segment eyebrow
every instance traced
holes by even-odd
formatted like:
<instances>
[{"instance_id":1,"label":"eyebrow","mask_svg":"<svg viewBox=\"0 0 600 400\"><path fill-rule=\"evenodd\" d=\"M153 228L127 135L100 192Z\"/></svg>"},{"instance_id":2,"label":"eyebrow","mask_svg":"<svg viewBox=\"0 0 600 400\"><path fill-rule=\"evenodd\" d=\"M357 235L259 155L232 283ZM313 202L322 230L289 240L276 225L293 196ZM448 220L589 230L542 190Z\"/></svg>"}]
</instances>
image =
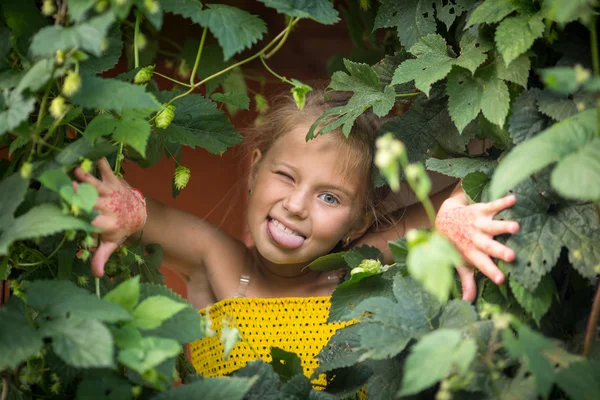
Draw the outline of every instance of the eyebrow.
<instances>
[{"instance_id":1,"label":"eyebrow","mask_svg":"<svg viewBox=\"0 0 600 400\"><path fill-rule=\"evenodd\" d=\"M326 190L331 190L340 192L346 196L350 198L354 197L356 195L348 190L342 186L337 185L333 184L326 184L321 186ZM284 166L290 169L296 173L298 172L297 168L288 163L289 162L278 160L274 160L273 163L274 166Z\"/></svg>"}]
</instances>

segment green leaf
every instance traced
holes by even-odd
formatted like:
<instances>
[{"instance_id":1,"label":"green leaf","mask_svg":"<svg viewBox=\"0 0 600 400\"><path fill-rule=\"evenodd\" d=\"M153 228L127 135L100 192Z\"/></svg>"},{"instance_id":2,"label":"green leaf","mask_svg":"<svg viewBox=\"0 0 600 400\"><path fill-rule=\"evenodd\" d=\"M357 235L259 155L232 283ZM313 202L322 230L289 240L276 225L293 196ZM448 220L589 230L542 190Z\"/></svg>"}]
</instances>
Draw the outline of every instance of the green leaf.
<instances>
[{"instance_id":1,"label":"green leaf","mask_svg":"<svg viewBox=\"0 0 600 400\"><path fill-rule=\"evenodd\" d=\"M433 330L432 320L439 314L441 306L436 297L426 290L413 279L409 277L404 277L399 274L394 277L393 292L398 304L402 318L406 321L406 325L415 328L421 329L421 327L426 326Z\"/></svg>"},{"instance_id":2,"label":"green leaf","mask_svg":"<svg viewBox=\"0 0 600 400\"><path fill-rule=\"evenodd\" d=\"M448 76L447 91L449 97L448 104L448 109L451 117L460 132L462 132L469 122L476 118L480 110L487 119L494 124L502 127L509 111L510 99L508 88L505 82L497 77L495 71L486 70L478 71L475 75L471 76L466 70L458 68L454 68Z\"/></svg>"},{"instance_id":3,"label":"green leaf","mask_svg":"<svg viewBox=\"0 0 600 400\"><path fill-rule=\"evenodd\" d=\"M232 146L241 143L243 138L235 129L226 115L221 110L217 109L216 104L201 96L192 94L174 102L176 109L175 117L169 127L162 132L167 142L178 143L193 148L199 146L214 154L221 154ZM159 92L158 97L161 102L167 102L177 94L172 92Z\"/></svg>"},{"instance_id":4,"label":"green leaf","mask_svg":"<svg viewBox=\"0 0 600 400\"><path fill-rule=\"evenodd\" d=\"M446 25L447 30L449 30L457 17L461 15L464 12L469 10L472 5L472 1L455 1L454 3L450 1L446 2L442 0L436 0L435 4L436 12L436 19L442 22Z\"/></svg>"},{"instance_id":5,"label":"green leaf","mask_svg":"<svg viewBox=\"0 0 600 400\"><path fill-rule=\"evenodd\" d=\"M85 221L72 216L63 214L61 210L56 206L49 203L34 207L25 214L15 219L13 224L8 227L0 237L0 255L7 255L10 245L15 241L49 235L66 230L83 230L89 232L95 232L98 230Z\"/></svg>"},{"instance_id":6,"label":"green leaf","mask_svg":"<svg viewBox=\"0 0 600 400\"><path fill-rule=\"evenodd\" d=\"M352 319L349 315L360 302L365 299L370 297L377 296L392 298L392 282L377 275L362 280L355 285L342 288L337 287L332 295L328 322L334 322Z\"/></svg>"},{"instance_id":7,"label":"green leaf","mask_svg":"<svg viewBox=\"0 0 600 400\"><path fill-rule=\"evenodd\" d=\"M598 156L600 153L600 139L596 137L588 144L571 154L562 159L552 173L551 178L552 187L563 197L572 199L597 202L600 201L600 159Z\"/></svg>"},{"instance_id":8,"label":"green leaf","mask_svg":"<svg viewBox=\"0 0 600 400\"><path fill-rule=\"evenodd\" d=\"M32 325L27 318L24 306L20 300L15 297L10 299L0 310L0 355L0 370L4 370L8 368L15 368L22 362L33 356L39 352L43 346L42 337Z\"/></svg>"},{"instance_id":9,"label":"green leaf","mask_svg":"<svg viewBox=\"0 0 600 400\"><path fill-rule=\"evenodd\" d=\"M33 0L2 0L2 9L4 16L4 21L13 34L13 41L21 54L27 54L28 49L31 37L39 31L43 27L49 23L40 13L39 9Z\"/></svg>"},{"instance_id":10,"label":"green leaf","mask_svg":"<svg viewBox=\"0 0 600 400\"><path fill-rule=\"evenodd\" d=\"M132 369L142 375L149 370L156 367L164 361L170 358L177 356L182 349L176 340L154 337L145 337L139 341L135 347L129 347L120 351L117 358L119 362L127 367Z\"/></svg>"},{"instance_id":11,"label":"green leaf","mask_svg":"<svg viewBox=\"0 0 600 400\"><path fill-rule=\"evenodd\" d=\"M337 330L323 349L319 353L316 357L319 359L319 366L312 375L316 375L334 370L351 366L355 364L364 351L360 350L360 332L366 324L355 324Z\"/></svg>"},{"instance_id":12,"label":"green leaf","mask_svg":"<svg viewBox=\"0 0 600 400\"><path fill-rule=\"evenodd\" d=\"M130 400L132 395L132 385L128 380L117 374L111 371L99 374L89 374L78 384L76 395L76 399L81 400Z\"/></svg>"},{"instance_id":13,"label":"green leaf","mask_svg":"<svg viewBox=\"0 0 600 400\"><path fill-rule=\"evenodd\" d=\"M554 375L553 366L550 362L543 354L544 351L556 347L553 343L541 334L534 331L524 324L518 327L518 338L515 338L511 330L507 329L503 331L504 346L513 358L522 357L527 361L528 368L535 377L535 386L537 391L543 398L547 398L552 386L554 379Z\"/></svg>"},{"instance_id":14,"label":"green leaf","mask_svg":"<svg viewBox=\"0 0 600 400\"><path fill-rule=\"evenodd\" d=\"M156 1L154 7L148 7L145 0L136 0L136 4L137 8L143 15L153 26L155 28L160 31L162 27L163 19L163 13L162 6L163 2Z\"/></svg>"},{"instance_id":15,"label":"green leaf","mask_svg":"<svg viewBox=\"0 0 600 400\"><path fill-rule=\"evenodd\" d=\"M539 73L546 87L554 92L565 95L571 94L579 89L581 82L576 68L558 66L560 67L545 68L540 70Z\"/></svg>"},{"instance_id":16,"label":"green leaf","mask_svg":"<svg viewBox=\"0 0 600 400\"><path fill-rule=\"evenodd\" d=\"M368 380L366 389L367 397L368 399L379 400L384 400L396 398L398 390L401 386L403 371L403 366L406 358L398 356L394 358L386 360L382 360L375 362L368 362L367 365L373 372L373 376Z\"/></svg>"},{"instance_id":17,"label":"green leaf","mask_svg":"<svg viewBox=\"0 0 600 400\"><path fill-rule=\"evenodd\" d=\"M294 399L292 400L308 399L312 388L311 382L302 374L298 374L288 381L281 389L280 398L285 399Z\"/></svg>"},{"instance_id":18,"label":"green leaf","mask_svg":"<svg viewBox=\"0 0 600 400\"><path fill-rule=\"evenodd\" d=\"M80 75L93 75L112 69L117 63L121 57L123 46L123 42L121 38L122 34L119 25L115 24L109 30L107 37L108 44L106 48L100 56L91 56L80 64Z\"/></svg>"},{"instance_id":19,"label":"green leaf","mask_svg":"<svg viewBox=\"0 0 600 400\"><path fill-rule=\"evenodd\" d=\"M402 268L406 268L407 265L406 262L408 254L408 246L407 241L405 237L393 241L389 241L388 244L392 254L392 256L397 267Z\"/></svg>"},{"instance_id":20,"label":"green leaf","mask_svg":"<svg viewBox=\"0 0 600 400\"><path fill-rule=\"evenodd\" d=\"M56 154L55 161L59 164L65 166L71 166L74 164L78 164L83 158L87 158L91 160L95 160L109 155L115 152L117 148L113 146L105 141L98 140L94 146L93 144L85 138L80 138L66 146L62 151Z\"/></svg>"},{"instance_id":21,"label":"green leaf","mask_svg":"<svg viewBox=\"0 0 600 400\"><path fill-rule=\"evenodd\" d=\"M127 108L138 109L159 110L160 108L153 96L146 92L144 88L140 86L131 84L114 79L107 79L91 76L84 76L82 79L82 86L80 90L75 93L71 99L74 104L87 108L99 108L113 110L120 113Z\"/></svg>"},{"instance_id":22,"label":"green leaf","mask_svg":"<svg viewBox=\"0 0 600 400\"><path fill-rule=\"evenodd\" d=\"M14 71L9 69L4 71L0 72L0 90L8 89L12 89L16 87L19 83L24 75L25 77L25 72L19 71L21 72Z\"/></svg>"},{"instance_id":23,"label":"green leaf","mask_svg":"<svg viewBox=\"0 0 600 400\"><path fill-rule=\"evenodd\" d=\"M521 143L535 136L540 132L544 130L548 127L550 120L537 110L537 101L540 91L536 89L526 91L522 92L515 102L512 108L512 114L509 121L509 132L515 145Z\"/></svg>"},{"instance_id":24,"label":"green leaf","mask_svg":"<svg viewBox=\"0 0 600 400\"><path fill-rule=\"evenodd\" d=\"M511 290L519 304L531 315L539 326L541 318L547 313L551 305L553 297L557 294L557 290L553 280L549 275L545 275L540 282L534 292L530 292L515 279L509 279Z\"/></svg>"},{"instance_id":25,"label":"green leaf","mask_svg":"<svg viewBox=\"0 0 600 400\"><path fill-rule=\"evenodd\" d=\"M203 398L212 399L242 400L245 395L256 382L256 378L246 378L225 377L221 378L207 378L191 383L179 386L170 390L159 394L152 398L152 400L175 400L196 398L200 393Z\"/></svg>"},{"instance_id":26,"label":"green leaf","mask_svg":"<svg viewBox=\"0 0 600 400\"><path fill-rule=\"evenodd\" d=\"M274 371L271 365L266 363L262 360L256 360L248 363L243 367L234 372L233 376L241 378L254 378L258 380L256 382L244 397L245 400L279 400L279 394L280 380L278 375Z\"/></svg>"},{"instance_id":27,"label":"green leaf","mask_svg":"<svg viewBox=\"0 0 600 400\"><path fill-rule=\"evenodd\" d=\"M83 210L88 213L92 211L98 198L98 193L96 189L93 185L85 183L79 183L77 192L75 192L72 185L64 185L59 189L59 193L66 202Z\"/></svg>"},{"instance_id":28,"label":"green leaf","mask_svg":"<svg viewBox=\"0 0 600 400\"><path fill-rule=\"evenodd\" d=\"M106 135L112 135L113 139L120 143L128 145L135 149L142 157L146 157L146 147L151 131L150 123L144 118L146 114L135 111L126 109L118 119L107 113L99 115L89 123L84 133L84 137L93 142L100 137Z\"/></svg>"},{"instance_id":29,"label":"green leaf","mask_svg":"<svg viewBox=\"0 0 600 400\"><path fill-rule=\"evenodd\" d=\"M304 18L309 18L321 24L329 25L334 24L339 21L338 13L331 2L327 0L312 0L308 1L298 0L258 0L267 6L275 9L280 13L293 17Z\"/></svg>"},{"instance_id":30,"label":"green leaf","mask_svg":"<svg viewBox=\"0 0 600 400\"><path fill-rule=\"evenodd\" d=\"M236 67L231 70L223 80L222 84L223 90L226 93L234 92L243 94L247 95L248 90L242 69L240 67ZM237 106L226 104L227 109L230 115L234 115L239 110Z\"/></svg>"},{"instance_id":31,"label":"green leaf","mask_svg":"<svg viewBox=\"0 0 600 400\"><path fill-rule=\"evenodd\" d=\"M545 27L541 13L531 15L521 15L514 17L507 18L499 24L496 30L495 40L497 48L502 55L505 63L507 66L514 60L528 50L536 39L542 36Z\"/></svg>"},{"instance_id":32,"label":"green leaf","mask_svg":"<svg viewBox=\"0 0 600 400\"><path fill-rule=\"evenodd\" d=\"M409 51L418 58L404 61L396 70L391 84L400 84L414 80L416 88L429 95L432 84L445 78L450 72L454 64L467 69L473 74L479 65L483 63L488 56L481 51L487 49L481 48L475 37L469 34L462 35L461 44L461 54L456 58L450 56L445 39L441 36L437 34L431 34L421 38Z\"/></svg>"},{"instance_id":33,"label":"green leaf","mask_svg":"<svg viewBox=\"0 0 600 400\"><path fill-rule=\"evenodd\" d=\"M439 319L439 328L452 329L464 329L478 320L478 315L474 307L470 304L462 300L454 299L449 302L442 312Z\"/></svg>"},{"instance_id":34,"label":"green leaf","mask_svg":"<svg viewBox=\"0 0 600 400\"><path fill-rule=\"evenodd\" d=\"M473 338L464 338L460 330L440 329L427 335L414 346L406 361L402 387L398 395L403 396L417 393L429 387L452 373L456 373L463 376L467 371L476 354L477 346Z\"/></svg>"},{"instance_id":35,"label":"green leaf","mask_svg":"<svg viewBox=\"0 0 600 400\"><path fill-rule=\"evenodd\" d=\"M585 400L594 400L597 395L600 391L600 362L591 360L589 361L582 361L571 364L568 368L562 369L556 374L556 383L567 395L570 399Z\"/></svg>"},{"instance_id":36,"label":"green leaf","mask_svg":"<svg viewBox=\"0 0 600 400\"><path fill-rule=\"evenodd\" d=\"M55 353L66 363L71 366L78 368L112 368L114 365L114 345L111 333L106 326L98 321L71 317L66 319L60 318L43 324L41 328L45 335L51 336L52 340L52 347Z\"/></svg>"},{"instance_id":37,"label":"green leaf","mask_svg":"<svg viewBox=\"0 0 600 400\"><path fill-rule=\"evenodd\" d=\"M462 258L458 252L447 238L436 232L429 234L426 240L420 242L415 245L411 245L410 235L410 231L407 235L409 246L409 251L407 261L408 270L413 277L424 286L424 288L437 297L440 302L445 303L448 299L451 290L453 285L454 267L462 264Z\"/></svg>"},{"instance_id":38,"label":"green leaf","mask_svg":"<svg viewBox=\"0 0 600 400\"><path fill-rule=\"evenodd\" d=\"M587 145L595 136L596 110L588 110L553 125L533 138L511 150L502 160L496 169L490 185L490 195L491 199L499 198L509 189L523 180L527 177L554 162L559 161Z\"/></svg>"},{"instance_id":39,"label":"green leaf","mask_svg":"<svg viewBox=\"0 0 600 400\"><path fill-rule=\"evenodd\" d=\"M238 8L220 4L207 4L207 8L202 11L200 24L207 27L216 38L220 46L222 47L225 61L229 59L234 55L250 47L262 38L264 33L267 31L264 21L258 17Z\"/></svg>"},{"instance_id":40,"label":"green leaf","mask_svg":"<svg viewBox=\"0 0 600 400\"><path fill-rule=\"evenodd\" d=\"M326 255L322 256L311 262L308 266L311 270L318 271L329 271L347 267L346 261L344 257L347 252L337 252L335 253L330 253Z\"/></svg>"},{"instance_id":41,"label":"green leaf","mask_svg":"<svg viewBox=\"0 0 600 400\"><path fill-rule=\"evenodd\" d=\"M475 9L471 14L468 20L466 28L476 24L487 23L489 24L501 21L505 17L518 9L517 2L510 0L487 0Z\"/></svg>"},{"instance_id":42,"label":"green leaf","mask_svg":"<svg viewBox=\"0 0 600 400\"><path fill-rule=\"evenodd\" d=\"M45 187L53 191L58 193L62 186L72 186L72 181L67 174L62 168L57 168L44 171L38 179Z\"/></svg>"},{"instance_id":43,"label":"green leaf","mask_svg":"<svg viewBox=\"0 0 600 400\"><path fill-rule=\"evenodd\" d=\"M143 330L153 329L159 327L163 321L173 316L186 307L186 305L173 300L167 297L158 295L145 298L135 309L133 313L136 326Z\"/></svg>"},{"instance_id":44,"label":"green leaf","mask_svg":"<svg viewBox=\"0 0 600 400\"><path fill-rule=\"evenodd\" d=\"M197 24L202 24L202 3L198 1L194 0L169 0L161 3L162 8L167 12L173 13L189 19L193 22Z\"/></svg>"},{"instance_id":45,"label":"green leaf","mask_svg":"<svg viewBox=\"0 0 600 400\"><path fill-rule=\"evenodd\" d=\"M578 93L572 96L558 94L553 92L548 89L545 89L538 94L538 105L539 111L557 121L561 121L572 116L585 109L593 108L592 98L584 94L583 95Z\"/></svg>"},{"instance_id":46,"label":"green leaf","mask_svg":"<svg viewBox=\"0 0 600 400\"><path fill-rule=\"evenodd\" d=\"M481 172L488 174L494 170L497 164L497 160L489 160L484 158L468 157L462 157L460 158L441 159L431 158L427 159L426 166L428 170L440 173L449 176L457 178L462 178L474 172Z\"/></svg>"},{"instance_id":47,"label":"green leaf","mask_svg":"<svg viewBox=\"0 0 600 400\"><path fill-rule=\"evenodd\" d=\"M585 0L548 0L543 3L543 8L542 8L545 17L562 25L575 20L580 19L583 21L587 21L594 12L593 5L595 4Z\"/></svg>"},{"instance_id":48,"label":"green leaf","mask_svg":"<svg viewBox=\"0 0 600 400\"><path fill-rule=\"evenodd\" d=\"M277 347L271 347L271 355L272 359L271 364L273 366L273 370L277 373L282 383L283 382L287 382L293 377L298 374L303 374L303 369L301 363L301 359L295 353L289 352Z\"/></svg>"},{"instance_id":49,"label":"green leaf","mask_svg":"<svg viewBox=\"0 0 600 400\"><path fill-rule=\"evenodd\" d=\"M428 34L432 34L436 32L436 26L434 16L433 2L426 0L404 0L400 2L393 0L380 0L380 4L373 28L384 28L397 27L398 37L402 45L406 48L410 48L422 37Z\"/></svg>"},{"instance_id":50,"label":"green leaf","mask_svg":"<svg viewBox=\"0 0 600 400\"><path fill-rule=\"evenodd\" d=\"M115 20L115 16L110 11L84 22L67 28L60 25L53 25L42 28L32 39L30 48L30 52L36 56L42 57L53 56L56 51L61 50L66 53L72 49L76 48L84 50L98 56L102 55L102 41L105 37L109 28Z\"/></svg>"},{"instance_id":51,"label":"green leaf","mask_svg":"<svg viewBox=\"0 0 600 400\"><path fill-rule=\"evenodd\" d=\"M395 92L393 86L386 86L384 90L381 90L379 78L373 68L365 64L357 63L345 59L344 64L350 74L340 71L334 73L329 87L337 91L354 91L353 95L346 105L331 108L319 117L311 126L307 135L307 139L311 139L317 136L334 130L341 127L345 136L349 135L355 120L366 110L373 107L373 112L379 116L385 116L392 108L395 102Z\"/></svg>"},{"instance_id":52,"label":"green leaf","mask_svg":"<svg viewBox=\"0 0 600 400\"><path fill-rule=\"evenodd\" d=\"M509 82L515 83L526 89L531 66L531 62L528 56L524 54L518 57L508 64L504 62L499 58L495 60L496 73L499 78Z\"/></svg>"},{"instance_id":53,"label":"green leaf","mask_svg":"<svg viewBox=\"0 0 600 400\"><path fill-rule=\"evenodd\" d=\"M16 172L0 182L0 233L8 227L14 219L14 214L17 208L25 198L25 195L29 186L29 180L22 179L20 173Z\"/></svg>"},{"instance_id":54,"label":"green leaf","mask_svg":"<svg viewBox=\"0 0 600 400\"><path fill-rule=\"evenodd\" d=\"M215 93L211 95L211 99L231 106L245 110L249 109L250 100L248 96L244 93L228 92L230 93Z\"/></svg>"},{"instance_id":55,"label":"green leaf","mask_svg":"<svg viewBox=\"0 0 600 400\"><path fill-rule=\"evenodd\" d=\"M132 312L138 303L140 295L140 277L136 276L123 282L106 294L103 299L112 303L118 304L128 311Z\"/></svg>"},{"instance_id":56,"label":"green leaf","mask_svg":"<svg viewBox=\"0 0 600 400\"><path fill-rule=\"evenodd\" d=\"M34 97L24 97L17 89L12 91L4 91L0 100L0 137L14 129L29 117L29 115L34 109L36 101Z\"/></svg>"},{"instance_id":57,"label":"green leaf","mask_svg":"<svg viewBox=\"0 0 600 400\"><path fill-rule=\"evenodd\" d=\"M462 187L465 193L471 201L476 203L481 201L482 194L485 188L490 181L490 177L485 173L477 171L478 172L472 172L465 176L461 182Z\"/></svg>"},{"instance_id":58,"label":"green leaf","mask_svg":"<svg viewBox=\"0 0 600 400\"><path fill-rule=\"evenodd\" d=\"M366 245L361 245L363 246L353 248L344 255L344 259L349 267L354 268L359 266L363 260L368 259L378 260L382 261L383 257L381 251L377 248L372 246Z\"/></svg>"},{"instance_id":59,"label":"green leaf","mask_svg":"<svg viewBox=\"0 0 600 400\"><path fill-rule=\"evenodd\" d=\"M54 68L54 59L42 59L32 66L23 77L17 86L16 91L22 92L27 89L34 93L47 83L47 81L51 78Z\"/></svg>"},{"instance_id":60,"label":"green leaf","mask_svg":"<svg viewBox=\"0 0 600 400\"><path fill-rule=\"evenodd\" d=\"M68 10L69 16L75 20L79 20L81 16L93 6L96 1L94 0L68 0L67 2L68 6Z\"/></svg>"},{"instance_id":61,"label":"green leaf","mask_svg":"<svg viewBox=\"0 0 600 400\"><path fill-rule=\"evenodd\" d=\"M554 204L552 213L548 213L551 203L539 194L539 190L532 179L529 178L512 190L518 199L513 207L498 214L498 218L517 221L520 225L520 230L506 239L505 244L516 252L516 259L511 263L504 263L512 277L517 280L529 291L534 291L543 276L549 272L556 263L563 246L569 250L569 259L576 270L585 278L591 279L598 273L594 270L600 262L600 226L597 222L594 206L590 204L576 205Z\"/></svg>"}]
</instances>

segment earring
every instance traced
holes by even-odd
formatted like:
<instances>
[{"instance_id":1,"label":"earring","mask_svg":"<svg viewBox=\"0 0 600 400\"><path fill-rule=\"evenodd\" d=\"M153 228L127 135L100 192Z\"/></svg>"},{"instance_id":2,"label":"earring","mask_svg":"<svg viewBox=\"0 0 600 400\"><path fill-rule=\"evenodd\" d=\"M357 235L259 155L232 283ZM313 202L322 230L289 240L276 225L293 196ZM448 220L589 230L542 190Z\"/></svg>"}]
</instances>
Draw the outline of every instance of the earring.
<instances>
[{"instance_id":1,"label":"earring","mask_svg":"<svg viewBox=\"0 0 600 400\"><path fill-rule=\"evenodd\" d=\"M344 246L348 246L352 240L352 238L351 237L347 237L344 241Z\"/></svg>"},{"instance_id":2,"label":"earring","mask_svg":"<svg viewBox=\"0 0 600 400\"><path fill-rule=\"evenodd\" d=\"M252 189L249 189L248 192L249 195L253 194L252 193Z\"/></svg>"}]
</instances>

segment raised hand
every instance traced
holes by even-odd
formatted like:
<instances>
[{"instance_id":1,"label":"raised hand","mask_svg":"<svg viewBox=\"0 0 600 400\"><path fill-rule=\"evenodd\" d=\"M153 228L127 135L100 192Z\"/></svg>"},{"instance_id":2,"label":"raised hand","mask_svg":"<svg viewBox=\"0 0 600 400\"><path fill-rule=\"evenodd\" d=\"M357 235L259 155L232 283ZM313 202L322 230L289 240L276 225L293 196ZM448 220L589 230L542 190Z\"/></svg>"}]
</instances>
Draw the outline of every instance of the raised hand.
<instances>
[{"instance_id":1,"label":"raised hand","mask_svg":"<svg viewBox=\"0 0 600 400\"><path fill-rule=\"evenodd\" d=\"M79 181L91 184L97 189L99 196L95 207L100 213L91 224L103 230L100 239L99 245L92 258L92 273L98 277L102 277L104 273L104 267L109 257L123 242L128 236L140 230L145 225L146 213L145 203L141 195L133 189L124 181L115 176L107 160L102 158L97 163L101 178L100 180L78 167L74 172L75 176ZM74 181L75 189L77 184Z\"/></svg>"},{"instance_id":2,"label":"raised hand","mask_svg":"<svg viewBox=\"0 0 600 400\"><path fill-rule=\"evenodd\" d=\"M436 228L453 242L469 265L456 267L461 280L464 300L471 302L476 298L476 287L474 273L475 267L497 284L501 284L504 280L504 276L491 258L492 257L508 262L515 260L515 254L513 250L495 240L494 236L505 234L513 234L519 231L519 224L514 221L506 221L494 220L493 217L499 212L514 205L516 200L514 194L488 203L478 203L470 205L462 205L451 199L440 206L436 220Z\"/></svg>"}]
</instances>

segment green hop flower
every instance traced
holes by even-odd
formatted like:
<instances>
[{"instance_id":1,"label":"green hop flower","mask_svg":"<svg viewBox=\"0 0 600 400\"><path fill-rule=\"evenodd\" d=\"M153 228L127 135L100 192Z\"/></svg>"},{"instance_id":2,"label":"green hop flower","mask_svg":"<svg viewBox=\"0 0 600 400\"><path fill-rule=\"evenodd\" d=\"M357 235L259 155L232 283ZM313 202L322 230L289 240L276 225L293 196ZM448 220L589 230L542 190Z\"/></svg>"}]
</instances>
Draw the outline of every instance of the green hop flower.
<instances>
[{"instance_id":1,"label":"green hop flower","mask_svg":"<svg viewBox=\"0 0 600 400\"><path fill-rule=\"evenodd\" d=\"M66 110L67 106L66 108L65 100L62 96L58 96L52 100L50 105L49 107L49 111L53 118L58 119L61 117Z\"/></svg>"},{"instance_id":2,"label":"green hop flower","mask_svg":"<svg viewBox=\"0 0 600 400\"><path fill-rule=\"evenodd\" d=\"M28 179L31 174L33 168L31 163L29 162L24 162L21 167L20 172L20 174L23 179Z\"/></svg>"},{"instance_id":3,"label":"green hop flower","mask_svg":"<svg viewBox=\"0 0 600 400\"><path fill-rule=\"evenodd\" d=\"M77 258L83 260L81 261L86 261L88 260L90 256L90 252L88 250L84 250L79 253L78 252Z\"/></svg>"},{"instance_id":4,"label":"green hop flower","mask_svg":"<svg viewBox=\"0 0 600 400\"><path fill-rule=\"evenodd\" d=\"M294 100L299 110L303 110L306 100L306 94L313 89L312 88L295 79L291 79L295 86L291 90Z\"/></svg>"},{"instance_id":5,"label":"green hop flower","mask_svg":"<svg viewBox=\"0 0 600 400\"><path fill-rule=\"evenodd\" d=\"M101 13L105 11L108 6L108 0L98 0L96 3L94 8L96 12L100 14Z\"/></svg>"},{"instance_id":6,"label":"green hop flower","mask_svg":"<svg viewBox=\"0 0 600 400\"><path fill-rule=\"evenodd\" d=\"M137 45L139 50L143 50L147 45L147 40L146 36L142 33L139 33L137 37Z\"/></svg>"},{"instance_id":7,"label":"green hop flower","mask_svg":"<svg viewBox=\"0 0 600 400\"><path fill-rule=\"evenodd\" d=\"M89 173L91 172L93 165L92 161L86 158L85 158L80 165L80 167L84 172Z\"/></svg>"},{"instance_id":8,"label":"green hop flower","mask_svg":"<svg viewBox=\"0 0 600 400\"><path fill-rule=\"evenodd\" d=\"M44 0L42 7L42 14L45 16L49 16L53 15L56 11L54 0Z\"/></svg>"},{"instance_id":9,"label":"green hop flower","mask_svg":"<svg viewBox=\"0 0 600 400\"><path fill-rule=\"evenodd\" d=\"M78 285L82 287L87 287L89 282L89 278L85 276L77 276L77 285Z\"/></svg>"},{"instance_id":10,"label":"green hop flower","mask_svg":"<svg viewBox=\"0 0 600 400\"><path fill-rule=\"evenodd\" d=\"M156 123L156 127L163 129L166 129L171 123L174 118L175 114L175 106L169 105L159 111L155 119Z\"/></svg>"},{"instance_id":11,"label":"green hop flower","mask_svg":"<svg viewBox=\"0 0 600 400\"><path fill-rule=\"evenodd\" d=\"M87 235L81 242L81 246L87 249L95 247L98 245L98 240L92 236L91 235Z\"/></svg>"},{"instance_id":12,"label":"green hop flower","mask_svg":"<svg viewBox=\"0 0 600 400\"><path fill-rule=\"evenodd\" d=\"M74 230L68 230L65 235L68 241L73 241L76 237L76 231Z\"/></svg>"},{"instance_id":13,"label":"green hop flower","mask_svg":"<svg viewBox=\"0 0 600 400\"><path fill-rule=\"evenodd\" d=\"M143 68L138 71L134 78L134 83L139 84L145 83L149 81L152 77L154 70L155 66L151 65Z\"/></svg>"},{"instance_id":14,"label":"green hop flower","mask_svg":"<svg viewBox=\"0 0 600 400\"><path fill-rule=\"evenodd\" d=\"M190 179L191 175L191 170L186 167L180 165L176 169L174 173L173 180L173 185L179 190L184 189L187 185Z\"/></svg>"},{"instance_id":15,"label":"green hop flower","mask_svg":"<svg viewBox=\"0 0 600 400\"><path fill-rule=\"evenodd\" d=\"M135 386L131 388L131 393L134 398L136 398L140 396L142 392L142 387L140 386Z\"/></svg>"},{"instance_id":16,"label":"green hop flower","mask_svg":"<svg viewBox=\"0 0 600 400\"><path fill-rule=\"evenodd\" d=\"M65 56L64 51L60 50L57 50L55 56L55 61L57 65L61 65L63 64L65 60Z\"/></svg>"},{"instance_id":17,"label":"green hop flower","mask_svg":"<svg viewBox=\"0 0 600 400\"><path fill-rule=\"evenodd\" d=\"M254 97L255 103L255 111L259 113L259 114L263 114L267 112L269 108L269 106L268 101L264 95L260 94L256 94Z\"/></svg>"},{"instance_id":18,"label":"green hop flower","mask_svg":"<svg viewBox=\"0 0 600 400\"><path fill-rule=\"evenodd\" d=\"M62 89L63 94L70 98L74 94L80 89L81 85L81 78L77 72L70 70L65 78Z\"/></svg>"},{"instance_id":19,"label":"green hop flower","mask_svg":"<svg viewBox=\"0 0 600 400\"><path fill-rule=\"evenodd\" d=\"M354 275L358 273L369 273L376 274L382 272L382 265L380 261L371 259L365 259L360 263L358 267L351 269L351 275Z\"/></svg>"},{"instance_id":20,"label":"green hop flower","mask_svg":"<svg viewBox=\"0 0 600 400\"><path fill-rule=\"evenodd\" d=\"M149 14L154 14L158 12L159 10L159 3L154 0L144 0L144 7L151 13Z\"/></svg>"}]
</instances>

